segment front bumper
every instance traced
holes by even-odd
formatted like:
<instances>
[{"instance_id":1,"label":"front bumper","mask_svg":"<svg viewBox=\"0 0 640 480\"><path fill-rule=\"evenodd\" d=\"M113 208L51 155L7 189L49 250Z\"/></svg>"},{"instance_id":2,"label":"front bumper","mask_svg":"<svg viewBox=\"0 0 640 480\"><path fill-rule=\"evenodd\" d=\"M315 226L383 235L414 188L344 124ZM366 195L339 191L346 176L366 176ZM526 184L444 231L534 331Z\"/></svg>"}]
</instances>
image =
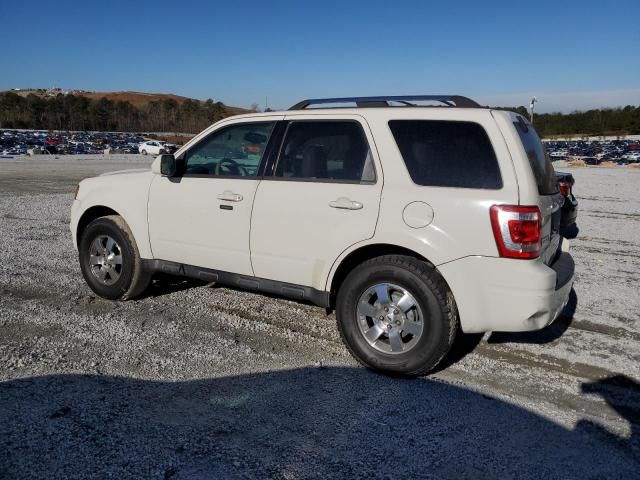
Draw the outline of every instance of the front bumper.
<instances>
[{"instance_id":1,"label":"front bumper","mask_svg":"<svg viewBox=\"0 0 640 480\"><path fill-rule=\"evenodd\" d=\"M563 240L563 250L551 267L539 261L518 260L488 257L468 257L445 264L438 267L451 289L457 304L462 331L466 333L478 333L492 331L515 332L540 330L554 321L567 303L572 288L575 272L575 264L568 250L568 242Z\"/></svg>"}]
</instances>

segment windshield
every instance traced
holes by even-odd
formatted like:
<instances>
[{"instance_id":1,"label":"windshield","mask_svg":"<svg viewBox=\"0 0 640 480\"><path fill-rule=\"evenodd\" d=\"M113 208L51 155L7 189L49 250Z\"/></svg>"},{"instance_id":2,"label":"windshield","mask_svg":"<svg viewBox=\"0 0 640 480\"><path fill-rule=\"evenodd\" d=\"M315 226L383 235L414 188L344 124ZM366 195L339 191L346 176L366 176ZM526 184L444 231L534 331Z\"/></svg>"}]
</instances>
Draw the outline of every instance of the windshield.
<instances>
[{"instance_id":1,"label":"windshield","mask_svg":"<svg viewBox=\"0 0 640 480\"><path fill-rule=\"evenodd\" d=\"M553 167L550 159L541 141L532 125L519 115L518 120L514 124L526 153L537 184L539 195L551 195L558 193L558 186Z\"/></svg>"}]
</instances>

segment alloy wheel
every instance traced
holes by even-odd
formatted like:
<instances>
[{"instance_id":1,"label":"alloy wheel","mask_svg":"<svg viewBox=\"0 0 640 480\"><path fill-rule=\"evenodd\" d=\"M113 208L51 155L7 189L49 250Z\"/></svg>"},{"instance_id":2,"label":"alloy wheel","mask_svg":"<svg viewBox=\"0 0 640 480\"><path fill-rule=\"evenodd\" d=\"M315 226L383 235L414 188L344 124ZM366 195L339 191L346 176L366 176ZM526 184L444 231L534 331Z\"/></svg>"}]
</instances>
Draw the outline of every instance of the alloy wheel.
<instances>
[{"instance_id":1,"label":"alloy wheel","mask_svg":"<svg viewBox=\"0 0 640 480\"><path fill-rule=\"evenodd\" d=\"M108 235L98 235L90 245L89 260L89 264L91 272L97 279L101 283L105 285L113 285L119 280L122 273L123 261L121 248L115 240Z\"/></svg>"},{"instance_id":2,"label":"alloy wheel","mask_svg":"<svg viewBox=\"0 0 640 480\"><path fill-rule=\"evenodd\" d=\"M360 331L367 342L374 348L379 351L390 354L398 354L405 353L414 348L424 333L424 321L421 309L414 297L405 288L389 283L380 283L367 288L358 301L356 314Z\"/></svg>"}]
</instances>

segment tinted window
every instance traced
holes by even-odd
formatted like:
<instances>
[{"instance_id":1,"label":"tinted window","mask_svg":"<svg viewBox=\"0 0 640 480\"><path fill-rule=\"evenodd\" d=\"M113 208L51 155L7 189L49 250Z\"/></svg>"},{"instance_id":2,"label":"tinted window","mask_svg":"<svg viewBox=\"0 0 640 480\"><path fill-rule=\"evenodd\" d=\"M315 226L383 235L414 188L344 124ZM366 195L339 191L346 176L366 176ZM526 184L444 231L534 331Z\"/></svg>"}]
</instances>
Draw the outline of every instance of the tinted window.
<instances>
[{"instance_id":1,"label":"tinted window","mask_svg":"<svg viewBox=\"0 0 640 480\"><path fill-rule=\"evenodd\" d=\"M496 156L486 132L479 124L473 122L400 120L388 122L413 182L419 185L428 186L497 189L502 188L502 181Z\"/></svg>"},{"instance_id":2,"label":"tinted window","mask_svg":"<svg viewBox=\"0 0 640 480\"><path fill-rule=\"evenodd\" d=\"M344 181L370 182L375 181L375 174L372 159L366 139L359 123L351 121L301 121L290 123L287 129L278 161L275 176L287 178L316 179L322 179Z\"/></svg>"},{"instance_id":3,"label":"tinted window","mask_svg":"<svg viewBox=\"0 0 640 480\"><path fill-rule=\"evenodd\" d=\"M264 122L229 126L213 133L188 150L185 156L186 165L184 173L188 175L237 176L246 176L251 177L256 176L261 159L275 122Z\"/></svg>"},{"instance_id":4,"label":"tinted window","mask_svg":"<svg viewBox=\"0 0 640 480\"><path fill-rule=\"evenodd\" d=\"M517 131L527 156L537 184L539 195L550 195L558 192L558 186L553 167L551 161L534 128L524 118L519 117L517 122L513 122Z\"/></svg>"}]
</instances>

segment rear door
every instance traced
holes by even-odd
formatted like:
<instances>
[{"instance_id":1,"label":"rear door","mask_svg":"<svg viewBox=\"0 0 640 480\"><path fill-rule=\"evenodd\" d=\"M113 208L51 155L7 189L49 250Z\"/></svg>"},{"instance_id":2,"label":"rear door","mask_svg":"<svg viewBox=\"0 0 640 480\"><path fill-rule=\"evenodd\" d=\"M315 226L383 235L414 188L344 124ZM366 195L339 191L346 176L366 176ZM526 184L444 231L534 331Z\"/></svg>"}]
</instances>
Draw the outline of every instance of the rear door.
<instances>
[{"instance_id":1,"label":"rear door","mask_svg":"<svg viewBox=\"0 0 640 480\"><path fill-rule=\"evenodd\" d=\"M254 202L251 224L251 258L255 276L324 290L329 271L334 261L349 246L372 237L375 231L382 187L382 173L369 129L363 118L357 115L332 116L307 114L285 117L286 128L278 154L267 168L268 172L258 186Z\"/></svg>"}]
</instances>

